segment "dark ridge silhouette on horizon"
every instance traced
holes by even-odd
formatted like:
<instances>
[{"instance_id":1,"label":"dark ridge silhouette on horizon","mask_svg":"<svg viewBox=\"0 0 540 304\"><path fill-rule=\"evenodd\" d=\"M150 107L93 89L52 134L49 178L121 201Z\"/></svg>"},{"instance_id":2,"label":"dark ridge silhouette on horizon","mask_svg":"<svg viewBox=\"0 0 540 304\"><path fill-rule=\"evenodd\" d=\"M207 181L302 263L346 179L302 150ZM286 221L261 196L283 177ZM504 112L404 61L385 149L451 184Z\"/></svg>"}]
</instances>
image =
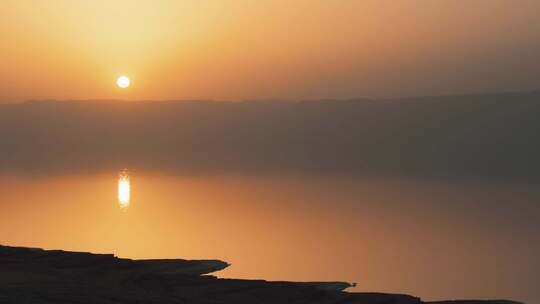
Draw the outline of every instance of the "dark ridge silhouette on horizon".
<instances>
[{"instance_id":1,"label":"dark ridge silhouette on horizon","mask_svg":"<svg viewBox=\"0 0 540 304\"><path fill-rule=\"evenodd\" d=\"M168 172L174 174L267 173L300 173L342 174L363 176L382 175L435 178L496 179L507 181L527 181L540 179L540 91L491 94L482 94L391 99L325 100L297 102L269 101L220 102L216 101L133 101L30 101L25 103L0 105L0 172L17 172L27 174L55 174L114 170L125 167L137 170Z\"/></svg>"},{"instance_id":2,"label":"dark ridge silhouette on horizon","mask_svg":"<svg viewBox=\"0 0 540 304\"><path fill-rule=\"evenodd\" d=\"M390 294L370 292L343 292L347 288L354 285L344 282L285 282L257 280L226 279L206 274L225 269L230 264L217 260L184 260L180 259L156 260L137 260L118 258L111 254L97 254L56 250L45 250L37 248L13 247L0 245L0 303L13 304L27 303L40 304L86 303L90 304L103 303L168 303L209 303L220 304L233 303L238 304L249 303L272 304L270 303L323 304L327 303L356 304L423 304L420 298L402 294ZM431 304L520 304L516 302L504 300L462 301L434 302Z\"/></svg>"}]
</instances>

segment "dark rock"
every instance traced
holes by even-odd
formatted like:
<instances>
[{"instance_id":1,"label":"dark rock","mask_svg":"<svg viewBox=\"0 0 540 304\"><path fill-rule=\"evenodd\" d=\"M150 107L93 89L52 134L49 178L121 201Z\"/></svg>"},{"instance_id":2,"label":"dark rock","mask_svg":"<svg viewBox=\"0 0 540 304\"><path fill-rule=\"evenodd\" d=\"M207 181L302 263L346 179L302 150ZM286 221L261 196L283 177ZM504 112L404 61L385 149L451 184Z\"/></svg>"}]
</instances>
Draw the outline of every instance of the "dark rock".
<instances>
[{"instance_id":1,"label":"dark rock","mask_svg":"<svg viewBox=\"0 0 540 304\"><path fill-rule=\"evenodd\" d=\"M65 303L92 304L135 303L154 304L194 303L198 304L243 303L268 303L353 304L423 304L419 298L407 295L375 293L348 293L343 290L353 285L345 282L272 282L261 280L222 279L206 274L226 268L230 264L217 260L135 260L118 258L110 254L97 254L28 248L0 246L0 303L33 304L61 304ZM514 302L438 302L446 304L510 304Z\"/></svg>"}]
</instances>

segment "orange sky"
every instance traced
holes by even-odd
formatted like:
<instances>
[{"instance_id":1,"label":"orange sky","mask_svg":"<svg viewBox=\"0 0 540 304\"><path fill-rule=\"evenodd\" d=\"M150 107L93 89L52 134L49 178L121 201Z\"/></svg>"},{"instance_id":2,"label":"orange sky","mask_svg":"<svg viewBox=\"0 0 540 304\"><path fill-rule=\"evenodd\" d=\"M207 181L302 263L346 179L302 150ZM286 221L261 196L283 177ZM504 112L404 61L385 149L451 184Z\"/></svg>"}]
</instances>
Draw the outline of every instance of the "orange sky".
<instances>
[{"instance_id":1,"label":"orange sky","mask_svg":"<svg viewBox=\"0 0 540 304\"><path fill-rule=\"evenodd\" d=\"M362 96L392 96L537 89L540 70L537 55L540 50L540 20L537 16L540 6L537 0L478 0L466 1L444 0L347 0L327 1L321 0L147 1L2 1L0 13L0 103L30 99L82 99L105 98L138 99L187 99L342 98ZM115 87L115 77L125 73L133 79L133 86L123 92Z\"/></svg>"}]
</instances>

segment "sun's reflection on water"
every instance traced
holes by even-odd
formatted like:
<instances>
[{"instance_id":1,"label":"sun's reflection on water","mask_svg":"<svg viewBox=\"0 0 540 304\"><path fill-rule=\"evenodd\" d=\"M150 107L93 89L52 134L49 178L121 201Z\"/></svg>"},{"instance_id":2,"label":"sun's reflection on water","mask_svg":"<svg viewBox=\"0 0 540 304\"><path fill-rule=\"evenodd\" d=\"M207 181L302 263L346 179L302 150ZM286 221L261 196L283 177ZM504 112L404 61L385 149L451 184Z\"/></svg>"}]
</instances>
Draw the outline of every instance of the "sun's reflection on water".
<instances>
[{"instance_id":1,"label":"sun's reflection on water","mask_svg":"<svg viewBox=\"0 0 540 304\"><path fill-rule=\"evenodd\" d=\"M126 209L129 207L130 203L131 188L130 181L129 173L127 170L123 170L119 172L118 189L118 198L119 204L122 209Z\"/></svg>"}]
</instances>

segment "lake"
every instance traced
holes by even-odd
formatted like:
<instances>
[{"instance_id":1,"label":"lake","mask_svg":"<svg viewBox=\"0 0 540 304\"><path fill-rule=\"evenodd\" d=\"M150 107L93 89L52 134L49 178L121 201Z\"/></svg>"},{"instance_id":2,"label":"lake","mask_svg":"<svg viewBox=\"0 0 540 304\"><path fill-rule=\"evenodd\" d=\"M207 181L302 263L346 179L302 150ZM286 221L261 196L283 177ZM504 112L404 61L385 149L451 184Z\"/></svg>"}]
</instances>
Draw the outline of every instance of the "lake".
<instances>
[{"instance_id":1,"label":"lake","mask_svg":"<svg viewBox=\"0 0 540 304\"><path fill-rule=\"evenodd\" d=\"M359 283L354 290L408 293L427 299L476 298L510 298L525 301L540 301L540 291L535 286L540 280L540 207L540 188L530 184L410 179L383 177L357 177L333 175L201 175L185 176L133 171L130 175L131 189L129 206L123 209L118 202L118 172L82 175L57 175L53 176L5 174L0 177L0 244L116 254L121 257L138 258L181 258L192 259L217 258L233 264L227 269L216 274L221 277L258 278L272 280L340 280Z\"/></svg>"}]
</instances>

